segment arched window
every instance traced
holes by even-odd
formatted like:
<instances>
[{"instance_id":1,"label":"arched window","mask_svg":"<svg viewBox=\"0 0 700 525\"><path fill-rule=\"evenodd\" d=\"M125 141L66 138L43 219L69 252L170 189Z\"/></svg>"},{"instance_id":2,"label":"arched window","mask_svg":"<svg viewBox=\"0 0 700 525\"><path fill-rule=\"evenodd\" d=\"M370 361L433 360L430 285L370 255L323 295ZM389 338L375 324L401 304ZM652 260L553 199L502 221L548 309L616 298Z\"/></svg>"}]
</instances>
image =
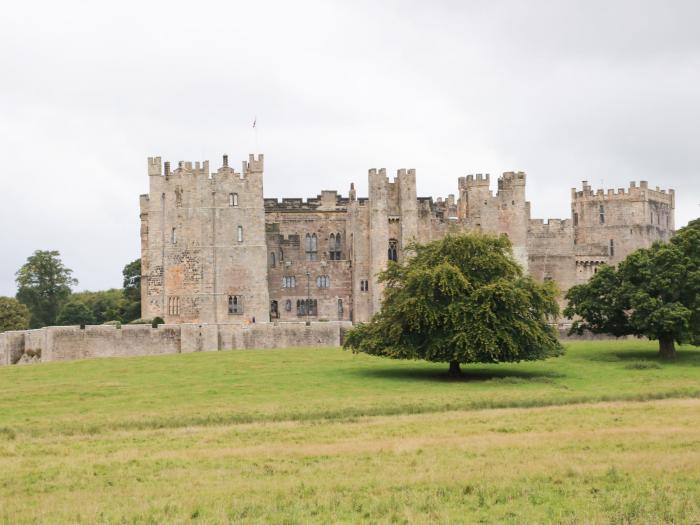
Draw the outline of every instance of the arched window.
<instances>
[{"instance_id":1,"label":"arched window","mask_svg":"<svg viewBox=\"0 0 700 525\"><path fill-rule=\"evenodd\" d=\"M243 242L243 227L239 225L237 228L237 241L239 242Z\"/></svg>"},{"instance_id":2,"label":"arched window","mask_svg":"<svg viewBox=\"0 0 700 525\"><path fill-rule=\"evenodd\" d=\"M388 254L388 260L392 261L397 262L397 253L398 241L395 239L390 239L389 241Z\"/></svg>"},{"instance_id":3,"label":"arched window","mask_svg":"<svg viewBox=\"0 0 700 525\"><path fill-rule=\"evenodd\" d=\"M238 206L238 194L236 193L230 193L229 196L229 206L232 207Z\"/></svg>"},{"instance_id":4,"label":"arched window","mask_svg":"<svg viewBox=\"0 0 700 525\"><path fill-rule=\"evenodd\" d=\"M285 311L290 312L292 308L292 303L290 299L287 299L285 303Z\"/></svg>"},{"instance_id":5,"label":"arched window","mask_svg":"<svg viewBox=\"0 0 700 525\"><path fill-rule=\"evenodd\" d=\"M335 234L331 233L329 240L329 251L331 260L341 260L341 234L339 233Z\"/></svg>"},{"instance_id":6,"label":"arched window","mask_svg":"<svg viewBox=\"0 0 700 525\"><path fill-rule=\"evenodd\" d=\"M320 288L329 288L330 283L330 279L327 275L317 276L317 287Z\"/></svg>"},{"instance_id":7,"label":"arched window","mask_svg":"<svg viewBox=\"0 0 700 525\"><path fill-rule=\"evenodd\" d=\"M368 280L360 280L360 291L363 292L367 292L369 287L368 284Z\"/></svg>"},{"instance_id":8,"label":"arched window","mask_svg":"<svg viewBox=\"0 0 700 525\"><path fill-rule=\"evenodd\" d=\"M168 300L168 315L175 316L179 315L179 297L169 297Z\"/></svg>"},{"instance_id":9,"label":"arched window","mask_svg":"<svg viewBox=\"0 0 700 525\"><path fill-rule=\"evenodd\" d=\"M278 303L276 300L272 300L270 304L270 314L271 318L279 318Z\"/></svg>"},{"instance_id":10,"label":"arched window","mask_svg":"<svg viewBox=\"0 0 700 525\"><path fill-rule=\"evenodd\" d=\"M171 242L172 244L176 244L177 242L177 235L176 228L173 227L171 231Z\"/></svg>"},{"instance_id":11,"label":"arched window","mask_svg":"<svg viewBox=\"0 0 700 525\"><path fill-rule=\"evenodd\" d=\"M286 276L282 278L282 288L292 288L296 287L296 281L295 276Z\"/></svg>"},{"instance_id":12,"label":"arched window","mask_svg":"<svg viewBox=\"0 0 700 525\"><path fill-rule=\"evenodd\" d=\"M271 252L270 255L270 265L272 268L276 267L276 254L273 252Z\"/></svg>"},{"instance_id":13,"label":"arched window","mask_svg":"<svg viewBox=\"0 0 700 525\"><path fill-rule=\"evenodd\" d=\"M280 248L280 256L279 258L280 262L284 261L284 253L282 248Z\"/></svg>"},{"instance_id":14,"label":"arched window","mask_svg":"<svg viewBox=\"0 0 700 525\"><path fill-rule=\"evenodd\" d=\"M306 233L305 241L306 261L316 261L318 258L318 253L317 234L310 234Z\"/></svg>"},{"instance_id":15,"label":"arched window","mask_svg":"<svg viewBox=\"0 0 700 525\"><path fill-rule=\"evenodd\" d=\"M232 296L228 296L228 314L243 314L243 305L241 296L234 295Z\"/></svg>"}]
</instances>

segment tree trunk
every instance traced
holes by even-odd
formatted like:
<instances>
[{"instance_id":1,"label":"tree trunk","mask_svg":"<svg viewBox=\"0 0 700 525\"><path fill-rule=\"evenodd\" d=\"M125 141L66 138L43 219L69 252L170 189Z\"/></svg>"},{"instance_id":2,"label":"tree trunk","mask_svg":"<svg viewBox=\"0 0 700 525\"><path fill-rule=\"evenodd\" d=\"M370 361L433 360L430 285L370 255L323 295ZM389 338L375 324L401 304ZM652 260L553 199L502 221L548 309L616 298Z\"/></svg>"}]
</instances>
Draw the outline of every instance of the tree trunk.
<instances>
[{"instance_id":1,"label":"tree trunk","mask_svg":"<svg viewBox=\"0 0 700 525\"><path fill-rule=\"evenodd\" d=\"M461 373L460 363L457 361L451 361L449 367L449 374L454 377L458 377L461 376L462 372Z\"/></svg>"},{"instance_id":2,"label":"tree trunk","mask_svg":"<svg viewBox=\"0 0 700 525\"><path fill-rule=\"evenodd\" d=\"M660 356L665 359L672 359L676 357L675 344L673 336L664 335L664 336L659 337L659 348Z\"/></svg>"}]
</instances>

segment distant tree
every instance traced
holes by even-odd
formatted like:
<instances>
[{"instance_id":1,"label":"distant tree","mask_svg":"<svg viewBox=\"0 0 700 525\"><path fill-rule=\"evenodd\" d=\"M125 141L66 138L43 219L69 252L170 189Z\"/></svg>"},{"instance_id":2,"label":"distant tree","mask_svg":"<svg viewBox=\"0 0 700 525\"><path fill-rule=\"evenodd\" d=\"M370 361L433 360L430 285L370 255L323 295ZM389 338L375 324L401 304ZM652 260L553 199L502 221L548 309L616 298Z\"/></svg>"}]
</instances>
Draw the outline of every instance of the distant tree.
<instances>
[{"instance_id":1,"label":"distant tree","mask_svg":"<svg viewBox=\"0 0 700 525\"><path fill-rule=\"evenodd\" d=\"M79 325L95 324L95 320L92 312L86 303L77 297L73 297L64 303L58 315L56 324L60 326Z\"/></svg>"},{"instance_id":2,"label":"distant tree","mask_svg":"<svg viewBox=\"0 0 700 525\"><path fill-rule=\"evenodd\" d=\"M58 313L61 307L71 294L71 287L77 285L78 281L72 277L72 271L63 265L58 251L44 251L38 250L28 258L26 263L16 272L16 282L18 286L16 298L28 307L31 313L30 327L35 328L55 324Z\"/></svg>"},{"instance_id":3,"label":"distant tree","mask_svg":"<svg viewBox=\"0 0 700 525\"><path fill-rule=\"evenodd\" d=\"M416 254L401 265L390 261L388 268L380 274L379 281L385 284L385 292L381 310L367 323L357 325L348 332L344 346L358 352L398 359L423 359L436 362L449 362L451 374L460 374L460 363L493 363L543 359L564 353L554 330L548 323L548 318L558 315L555 285L551 282L541 284L524 274L519 264L513 259L510 241L505 237L474 234L450 237L423 245L410 246Z\"/></svg>"},{"instance_id":4,"label":"distant tree","mask_svg":"<svg viewBox=\"0 0 700 525\"><path fill-rule=\"evenodd\" d=\"M28 308L14 298L8 297L0 297L0 332L15 330L23 330L29 328L31 314Z\"/></svg>"},{"instance_id":5,"label":"distant tree","mask_svg":"<svg viewBox=\"0 0 700 525\"><path fill-rule=\"evenodd\" d=\"M122 289L110 289L108 290L94 292L88 291L79 292L72 295L72 298L77 298L88 306L92 313L94 321L97 325L110 321L114 321L125 322L125 312L128 306L128 302L125 297Z\"/></svg>"},{"instance_id":6,"label":"distant tree","mask_svg":"<svg viewBox=\"0 0 700 525\"><path fill-rule=\"evenodd\" d=\"M689 343L700 344L700 219L696 219L677 232L669 243L655 243L649 248L636 250L616 267L604 266L585 284L572 287L567 294L568 305L563 313L574 320L570 333L582 333L585 329L595 333L606 333L617 336L630 335L643 336L659 341L660 355L665 358L676 357L675 343Z\"/></svg>"},{"instance_id":7,"label":"distant tree","mask_svg":"<svg viewBox=\"0 0 700 525\"><path fill-rule=\"evenodd\" d=\"M124 307L123 318L124 323L140 318L141 314L141 259L137 259L126 265L123 270L123 284L124 296L126 300Z\"/></svg>"}]
</instances>

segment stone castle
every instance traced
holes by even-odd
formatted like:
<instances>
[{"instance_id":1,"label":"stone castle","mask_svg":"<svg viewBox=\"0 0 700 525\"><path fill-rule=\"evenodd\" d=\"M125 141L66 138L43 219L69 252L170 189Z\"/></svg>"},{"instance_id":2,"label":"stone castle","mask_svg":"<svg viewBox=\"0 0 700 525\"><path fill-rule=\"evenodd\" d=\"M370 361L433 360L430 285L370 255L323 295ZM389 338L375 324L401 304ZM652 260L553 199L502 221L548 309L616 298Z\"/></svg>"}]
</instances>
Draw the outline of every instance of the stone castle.
<instances>
[{"instance_id":1,"label":"stone castle","mask_svg":"<svg viewBox=\"0 0 700 525\"><path fill-rule=\"evenodd\" d=\"M263 191L263 154L244 160L240 173L231 168L225 154L220 168L210 173L209 162L179 162L175 169L158 157L148 159L149 193L141 196L142 318L162 317L166 323L248 324L254 322L316 320L366 322L380 307L382 290L376 278L389 260L402 261L411 241L427 242L452 233L481 231L507 235L513 244L513 254L536 280L555 280L562 291L587 280L601 264L617 263L637 248L649 246L653 241L670 239L674 229L674 190L651 189L645 181L615 190L593 190L585 180L581 190L571 189L571 218L543 220L531 218L530 205L525 196L526 174L511 171L498 178L496 194L491 191L489 174L459 177L457 194L445 198L417 197L415 170L399 170L391 181L384 170L369 169L369 197L358 197L352 183L347 198L334 191L323 191L315 198L264 199Z\"/></svg>"}]
</instances>

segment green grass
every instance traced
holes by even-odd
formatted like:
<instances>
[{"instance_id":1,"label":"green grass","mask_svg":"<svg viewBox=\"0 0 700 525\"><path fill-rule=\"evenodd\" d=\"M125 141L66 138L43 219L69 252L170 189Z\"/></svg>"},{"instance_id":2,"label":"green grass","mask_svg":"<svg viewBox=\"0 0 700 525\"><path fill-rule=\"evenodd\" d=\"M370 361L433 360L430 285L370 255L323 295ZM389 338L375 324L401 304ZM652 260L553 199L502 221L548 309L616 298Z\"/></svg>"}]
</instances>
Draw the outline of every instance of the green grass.
<instances>
[{"instance_id":1,"label":"green grass","mask_svg":"<svg viewBox=\"0 0 700 525\"><path fill-rule=\"evenodd\" d=\"M568 342L566 356L544 362L466 366L463 380L450 380L445 364L391 361L332 349L300 349L237 351L136 358L107 359L0 368L0 523L123 523L494 522L619 523L700 521L700 488L696 482L700 454L700 348L680 347L677 361L658 361L656 344L639 341L609 342Z\"/></svg>"}]
</instances>

